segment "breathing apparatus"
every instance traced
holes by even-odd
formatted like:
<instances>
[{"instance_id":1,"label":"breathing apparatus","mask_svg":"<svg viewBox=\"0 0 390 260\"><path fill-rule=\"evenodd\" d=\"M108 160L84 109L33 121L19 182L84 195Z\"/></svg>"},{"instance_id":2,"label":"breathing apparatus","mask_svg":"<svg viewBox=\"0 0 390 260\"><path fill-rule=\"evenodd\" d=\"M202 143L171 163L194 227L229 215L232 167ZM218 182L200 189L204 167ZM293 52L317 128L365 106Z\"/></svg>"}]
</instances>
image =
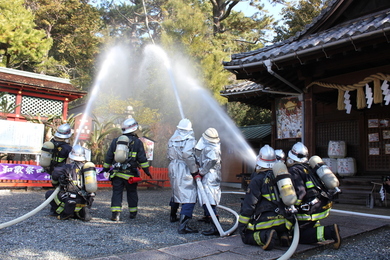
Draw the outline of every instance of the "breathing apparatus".
<instances>
[{"instance_id":1,"label":"breathing apparatus","mask_svg":"<svg viewBox=\"0 0 390 260\"><path fill-rule=\"evenodd\" d=\"M53 142L49 141L48 141L44 143L41 149L41 155L39 161L39 165L42 167L48 167L50 166L54 150L55 147Z\"/></svg>"},{"instance_id":2,"label":"breathing apparatus","mask_svg":"<svg viewBox=\"0 0 390 260\"><path fill-rule=\"evenodd\" d=\"M129 147L130 141L129 137L125 135L121 135L117 140L115 153L114 158L116 162L123 163L127 160L129 153Z\"/></svg>"},{"instance_id":3,"label":"breathing apparatus","mask_svg":"<svg viewBox=\"0 0 390 260\"><path fill-rule=\"evenodd\" d=\"M309 160L309 164L310 166L326 188L329 190L335 190L335 193L340 192L340 189L338 188L339 184L339 180L337 178L331 170L329 166L326 165L322 159L318 156L314 155Z\"/></svg>"},{"instance_id":4,"label":"breathing apparatus","mask_svg":"<svg viewBox=\"0 0 390 260\"><path fill-rule=\"evenodd\" d=\"M276 162L273 166L273 171L279 192L280 192L279 196L280 196L283 202L287 207L288 211L292 213L296 213L297 211L294 206L294 205L297 200L297 195L296 195L294 187L292 183L291 176L287 169L286 165L282 162Z\"/></svg>"}]
</instances>

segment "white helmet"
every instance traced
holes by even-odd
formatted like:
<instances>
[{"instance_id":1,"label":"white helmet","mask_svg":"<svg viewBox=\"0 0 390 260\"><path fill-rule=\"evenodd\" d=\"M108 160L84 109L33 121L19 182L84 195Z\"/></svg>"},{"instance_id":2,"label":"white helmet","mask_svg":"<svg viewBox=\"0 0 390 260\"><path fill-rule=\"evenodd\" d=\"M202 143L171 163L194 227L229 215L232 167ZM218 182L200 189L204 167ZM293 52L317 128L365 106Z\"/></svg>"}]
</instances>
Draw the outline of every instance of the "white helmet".
<instances>
[{"instance_id":1,"label":"white helmet","mask_svg":"<svg viewBox=\"0 0 390 260\"><path fill-rule=\"evenodd\" d=\"M272 169L273 166L276 161L276 157L274 149L268 145L264 145L260 150L258 155L257 158L257 165L263 168L267 168Z\"/></svg>"},{"instance_id":2,"label":"white helmet","mask_svg":"<svg viewBox=\"0 0 390 260\"><path fill-rule=\"evenodd\" d=\"M220 141L217 130L214 128L208 128L202 135L203 138L210 142L214 143L218 143Z\"/></svg>"},{"instance_id":3,"label":"white helmet","mask_svg":"<svg viewBox=\"0 0 390 260\"><path fill-rule=\"evenodd\" d=\"M190 120L185 118L181 120L180 120L179 124L177 126L178 129L190 131L194 129L192 129L192 124Z\"/></svg>"},{"instance_id":4,"label":"white helmet","mask_svg":"<svg viewBox=\"0 0 390 260\"><path fill-rule=\"evenodd\" d=\"M72 134L71 127L70 125L66 123L67 124L63 124L58 127L56 133L53 135L56 137L65 139L70 138Z\"/></svg>"},{"instance_id":5,"label":"white helmet","mask_svg":"<svg viewBox=\"0 0 390 260\"><path fill-rule=\"evenodd\" d=\"M308 150L306 146L302 143L300 142L295 143L292 148L288 153L288 157L295 161L296 162L304 163L308 161Z\"/></svg>"},{"instance_id":6,"label":"white helmet","mask_svg":"<svg viewBox=\"0 0 390 260\"><path fill-rule=\"evenodd\" d=\"M276 160L278 161L285 162L285 154L283 150L281 149L277 149L276 151L275 149Z\"/></svg>"},{"instance_id":7,"label":"white helmet","mask_svg":"<svg viewBox=\"0 0 390 260\"><path fill-rule=\"evenodd\" d=\"M69 155L69 158L75 161L77 161L81 162L86 161L85 151L83 147L79 145L74 145L76 146L73 146L72 150Z\"/></svg>"},{"instance_id":8,"label":"white helmet","mask_svg":"<svg viewBox=\"0 0 390 260\"><path fill-rule=\"evenodd\" d=\"M138 124L135 119L131 118L127 119L122 123L122 133L125 134L135 132L138 128Z\"/></svg>"}]
</instances>

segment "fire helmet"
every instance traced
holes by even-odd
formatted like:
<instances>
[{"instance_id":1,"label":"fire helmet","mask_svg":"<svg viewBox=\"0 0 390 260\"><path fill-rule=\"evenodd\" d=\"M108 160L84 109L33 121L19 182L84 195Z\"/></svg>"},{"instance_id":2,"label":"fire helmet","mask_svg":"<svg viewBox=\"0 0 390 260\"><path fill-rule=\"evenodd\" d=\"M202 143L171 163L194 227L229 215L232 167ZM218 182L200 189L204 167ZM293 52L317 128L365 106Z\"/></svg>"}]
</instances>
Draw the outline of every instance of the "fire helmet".
<instances>
[{"instance_id":1,"label":"fire helmet","mask_svg":"<svg viewBox=\"0 0 390 260\"><path fill-rule=\"evenodd\" d=\"M75 161L77 161L81 162L86 161L85 151L83 147L79 145L74 145L76 146L73 146L72 150L69 155L69 158Z\"/></svg>"},{"instance_id":2,"label":"fire helmet","mask_svg":"<svg viewBox=\"0 0 390 260\"><path fill-rule=\"evenodd\" d=\"M190 131L194 129L192 129L192 124L190 120L186 118L185 118L181 120L180 120L179 124L177 126L178 129Z\"/></svg>"},{"instance_id":3,"label":"fire helmet","mask_svg":"<svg viewBox=\"0 0 390 260\"><path fill-rule=\"evenodd\" d=\"M122 123L122 133L124 134L131 133L135 132L138 128L138 124L135 119L131 118L127 119Z\"/></svg>"},{"instance_id":4,"label":"fire helmet","mask_svg":"<svg viewBox=\"0 0 390 260\"><path fill-rule=\"evenodd\" d=\"M202 135L203 138L212 143L218 143L220 141L217 130L214 128L208 128Z\"/></svg>"},{"instance_id":5,"label":"fire helmet","mask_svg":"<svg viewBox=\"0 0 390 260\"><path fill-rule=\"evenodd\" d=\"M268 145L264 145L260 150L258 155L257 158L257 165L263 168L267 168L271 169L276 161L276 157L274 149Z\"/></svg>"},{"instance_id":6,"label":"fire helmet","mask_svg":"<svg viewBox=\"0 0 390 260\"><path fill-rule=\"evenodd\" d=\"M276 160L278 161L285 162L285 154L283 150L281 149L277 149L276 151L275 149Z\"/></svg>"},{"instance_id":7,"label":"fire helmet","mask_svg":"<svg viewBox=\"0 0 390 260\"><path fill-rule=\"evenodd\" d=\"M56 134L55 132L54 136L56 137L65 139L70 138L72 134L71 127L68 123L66 123L61 125L57 128Z\"/></svg>"},{"instance_id":8,"label":"fire helmet","mask_svg":"<svg viewBox=\"0 0 390 260\"><path fill-rule=\"evenodd\" d=\"M295 161L295 162L304 163L308 161L308 150L306 146L302 143L300 142L295 143L292 148L288 153L288 157Z\"/></svg>"}]
</instances>

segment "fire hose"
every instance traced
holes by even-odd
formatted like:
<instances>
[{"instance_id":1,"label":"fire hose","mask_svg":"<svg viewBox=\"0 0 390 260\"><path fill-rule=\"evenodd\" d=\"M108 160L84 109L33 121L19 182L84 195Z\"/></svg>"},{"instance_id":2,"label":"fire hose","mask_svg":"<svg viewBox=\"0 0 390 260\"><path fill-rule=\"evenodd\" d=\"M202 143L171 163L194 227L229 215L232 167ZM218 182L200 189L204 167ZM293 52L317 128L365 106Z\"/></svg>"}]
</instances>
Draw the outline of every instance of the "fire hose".
<instances>
[{"instance_id":1,"label":"fire hose","mask_svg":"<svg viewBox=\"0 0 390 260\"><path fill-rule=\"evenodd\" d=\"M41 210L51 202L58 193L60 191L60 187L57 187L51 195L50 197L46 199L43 203L33 210L22 216L13 220L0 224L0 229L13 225L22 221L34 215Z\"/></svg>"},{"instance_id":2,"label":"fire hose","mask_svg":"<svg viewBox=\"0 0 390 260\"><path fill-rule=\"evenodd\" d=\"M232 228L226 231L223 230L217 218L216 217L214 212L211 206L207 196L200 178L196 178L197 186L202 198L202 202L204 202L206 206L217 229L221 237L224 236L228 236L230 235L237 229L238 225L238 219L239 217L237 213L233 210L229 208L219 205L217 207L221 208L230 212L235 215L236 219L236 220Z\"/></svg>"},{"instance_id":3,"label":"fire hose","mask_svg":"<svg viewBox=\"0 0 390 260\"><path fill-rule=\"evenodd\" d=\"M277 259L280 260L287 260L291 258L291 256L295 253L297 246L298 248L300 234L299 231L299 225L297 220L295 216L294 217L295 221L293 237L293 240L289 248L282 256ZM245 195L245 192L223 192L221 193L225 193L238 194ZM199 184L202 185L201 183L198 182L198 186L199 188ZM238 214L236 213L237 218L238 218ZM204 197L205 193L204 196L202 193L202 197ZM238 226L238 222L237 220L237 224ZM199 180L200 182L199 178L197 181Z\"/></svg>"}]
</instances>

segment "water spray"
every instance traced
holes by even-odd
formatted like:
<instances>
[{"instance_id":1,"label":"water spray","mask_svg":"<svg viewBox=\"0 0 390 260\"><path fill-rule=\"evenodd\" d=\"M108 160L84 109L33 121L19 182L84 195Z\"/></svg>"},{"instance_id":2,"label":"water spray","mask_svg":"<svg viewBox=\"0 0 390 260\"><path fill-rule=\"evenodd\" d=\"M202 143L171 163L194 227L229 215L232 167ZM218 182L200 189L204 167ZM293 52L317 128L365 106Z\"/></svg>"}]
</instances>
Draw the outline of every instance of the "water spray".
<instances>
[{"instance_id":1,"label":"water spray","mask_svg":"<svg viewBox=\"0 0 390 260\"><path fill-rule=\"evenodd\" d=\"M46 200L39 206L33 210L22 216L11 221L0 224L0 229L13 225L22 221L34 215L38 212L40 211L51 202L58 193L60 191L60 187L57 187L48 199Z\"/></svg>"}]
</instances>

